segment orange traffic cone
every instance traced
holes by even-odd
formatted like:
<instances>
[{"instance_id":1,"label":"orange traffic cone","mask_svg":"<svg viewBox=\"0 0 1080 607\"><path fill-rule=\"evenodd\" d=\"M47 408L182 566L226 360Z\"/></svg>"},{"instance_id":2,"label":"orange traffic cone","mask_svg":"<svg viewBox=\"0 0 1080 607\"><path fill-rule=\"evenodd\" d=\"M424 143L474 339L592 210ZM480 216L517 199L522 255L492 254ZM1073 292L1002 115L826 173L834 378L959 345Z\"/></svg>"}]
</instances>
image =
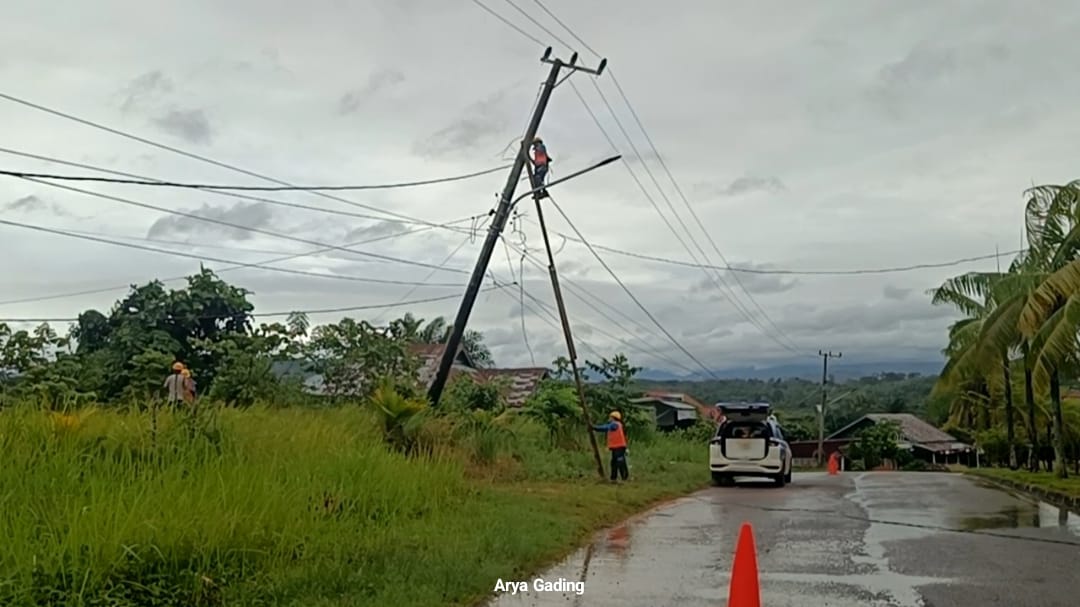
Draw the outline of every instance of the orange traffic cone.
<instances>
[{"instance_id":1,"label":"orange traffic cone","mask_svg":"<svg viewBox=\"0 0 1080 607\"><path fill-rule=\"evenodd\" d=\"M729 591L727 607L761 607L756 550L752 527L749 522L744 522L740 530L733 565Z\"/></svg>"}]
</instances>

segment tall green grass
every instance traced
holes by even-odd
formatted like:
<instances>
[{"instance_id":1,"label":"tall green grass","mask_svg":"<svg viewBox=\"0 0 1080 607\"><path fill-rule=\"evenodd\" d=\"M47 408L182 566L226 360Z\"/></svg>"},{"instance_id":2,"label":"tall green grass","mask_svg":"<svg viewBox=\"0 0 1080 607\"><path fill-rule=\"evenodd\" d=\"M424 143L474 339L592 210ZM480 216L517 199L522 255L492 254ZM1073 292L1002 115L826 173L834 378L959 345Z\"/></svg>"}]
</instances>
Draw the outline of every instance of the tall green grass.
<instances>
[{"instance_id":1,"label":"tall green grass","mask_svg":"<svg viewBox=\"0 0 1080 607\"><path fill-rule=\"evenodd\" d=\"M448 448L410 459L385 447L379 426L361 408L210 410L194 426L181 414L86 409L65 417L26 406L0 412L0 605L110 606L189 605L419 605L466 604L490 588L494 579L554 557L594 526L657 498L699 486L706 478L703 446L676 439L660 439L631 452L631 472L639 485L615 488L596 483L591 456L586 450L564 451L545 446L543 431L523 423L498 436L474 436L465 441L462 456ZM505 471L478 482L466 471L477 466ZM556 483L534 495L537 482Z\"/></svg>"}]
</instances>

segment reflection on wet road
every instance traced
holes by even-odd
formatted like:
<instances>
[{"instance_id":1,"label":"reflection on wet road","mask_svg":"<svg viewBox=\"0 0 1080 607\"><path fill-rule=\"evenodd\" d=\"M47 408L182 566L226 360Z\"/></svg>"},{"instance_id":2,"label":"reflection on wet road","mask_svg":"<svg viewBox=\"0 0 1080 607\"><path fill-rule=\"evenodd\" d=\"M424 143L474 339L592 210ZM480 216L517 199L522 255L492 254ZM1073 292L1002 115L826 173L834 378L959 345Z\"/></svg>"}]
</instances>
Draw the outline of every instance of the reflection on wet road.
<instances>
[{"instance_id":1,"label":"reflection on wet road","mask_svg":"<svg viewBox=\"0 0 1080 607\"><path fill-rule=\"evenodd\" d=\"M731 563L740 523L753 523L758 550L763 604L773 607L819 606L844 607L1075 606L1080 596L1080 517L1046 504L1033 503L957 474L911 473L851 473L833 477L823 474L798 474L791 485L779 489L751 482L732 488L713 488L680 500L596 536L591 544L556 566L529 579L529 592L496 597L492 607L592 606L647 607L668 605L725 606ZM534 577L550 582L584 583L584 592L533 592Z\"/></svg>"}]
</instances>

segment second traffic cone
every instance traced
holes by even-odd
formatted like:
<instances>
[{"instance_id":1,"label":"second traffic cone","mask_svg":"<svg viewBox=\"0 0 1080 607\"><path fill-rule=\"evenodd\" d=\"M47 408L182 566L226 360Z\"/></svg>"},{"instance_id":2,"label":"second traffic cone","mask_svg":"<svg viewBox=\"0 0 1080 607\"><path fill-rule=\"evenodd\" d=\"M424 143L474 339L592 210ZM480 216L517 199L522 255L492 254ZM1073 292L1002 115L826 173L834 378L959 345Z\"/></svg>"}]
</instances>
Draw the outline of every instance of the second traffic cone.
<instances>
[{"instance_id":1,"label":"second traffic cone","mask_svg":"<svg viewBox=\"0 0 1080 607\"><path fill-rule=\"evenodd\" d=\"M727 607L761 607L756 550L752 527L749 522L744 522L740 530L732 568Z\"/></svg>"}]
</instances>

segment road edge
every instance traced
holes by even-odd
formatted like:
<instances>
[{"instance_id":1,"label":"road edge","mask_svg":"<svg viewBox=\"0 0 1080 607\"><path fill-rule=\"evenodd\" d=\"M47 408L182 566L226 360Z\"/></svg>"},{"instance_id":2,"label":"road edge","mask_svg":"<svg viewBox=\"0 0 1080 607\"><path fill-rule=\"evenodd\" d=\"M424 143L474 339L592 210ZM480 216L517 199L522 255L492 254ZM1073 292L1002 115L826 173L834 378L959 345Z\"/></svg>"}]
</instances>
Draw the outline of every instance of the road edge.
<instances>
[{"instance_id":1,"label":"road edge","mask_svg":"<svg viewBox=\"0 0 1080 607\"><path fill-rule=\"evenodd\" d=\"M1033 484L1019 482L994 476L981 474L976 472L964 472L963 475L976 479L982 480L1005 489L1019 492L1031 497L1070 511L1080 516L1080 496L1074 497Z\"/></svg>"}]
</instances>

